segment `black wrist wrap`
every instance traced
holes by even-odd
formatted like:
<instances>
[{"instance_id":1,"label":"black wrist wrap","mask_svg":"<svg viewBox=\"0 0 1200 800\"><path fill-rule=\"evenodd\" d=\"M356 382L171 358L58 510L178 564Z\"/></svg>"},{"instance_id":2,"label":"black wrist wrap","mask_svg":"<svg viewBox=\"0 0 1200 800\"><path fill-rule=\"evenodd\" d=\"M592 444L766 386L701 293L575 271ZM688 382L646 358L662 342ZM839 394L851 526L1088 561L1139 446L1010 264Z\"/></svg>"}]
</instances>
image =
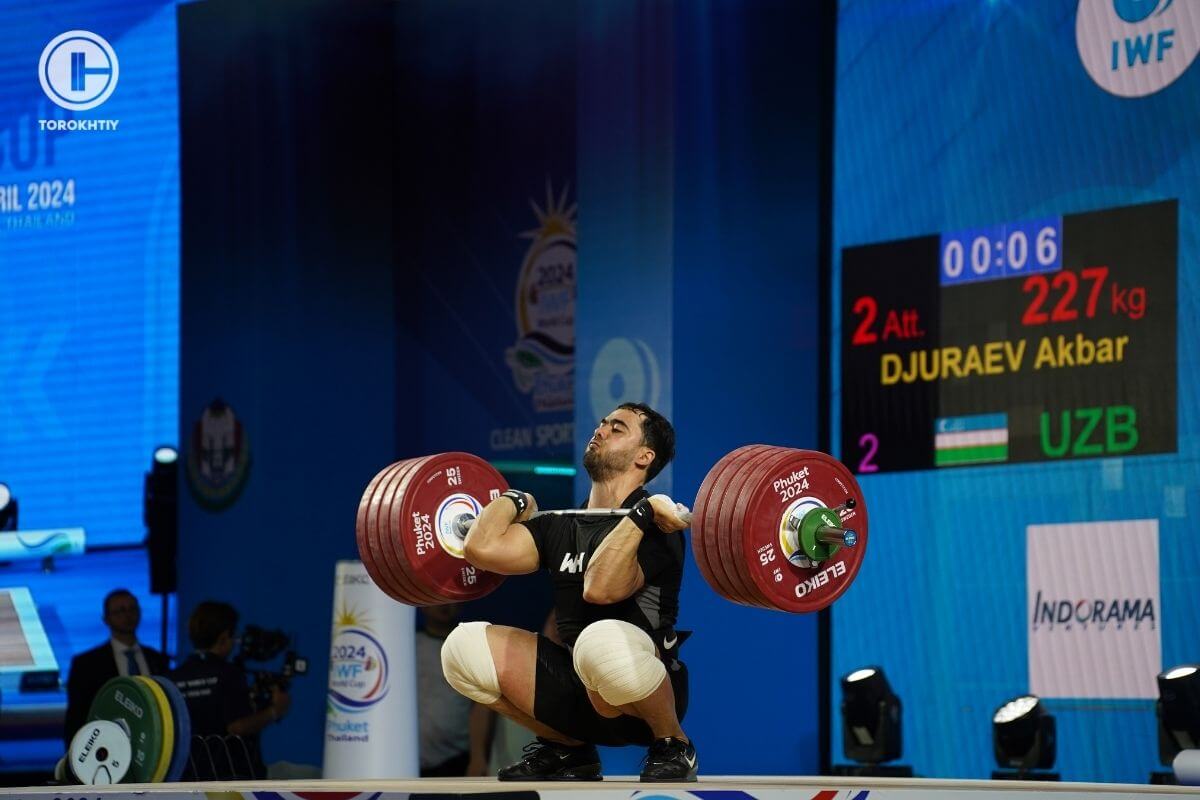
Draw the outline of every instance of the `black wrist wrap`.
<instances>
[{"instance_id":1,"label":"black wrist wrap","mask_svg":"<svg viewBox=\"0 0 1200 800\"><path fill-rule=\"evenodd\" d=\"M509 489L499 496L509 498L513 503L516 509L518 517L522 515L528 507L529 503L528 499L525 493L515 490Z\"/></svg>"},{"instance_id":2,"label":"black wrist wrap","mask_svg":"<svg viewBox=\"0 0 1200 800\"><path fill-rule=\"evenodd\" d=\"M638 501L630 510L629 517L643 532L648 534L659 530L654 522L654 512L648 496Z\"/></svg>"}]
</instances>

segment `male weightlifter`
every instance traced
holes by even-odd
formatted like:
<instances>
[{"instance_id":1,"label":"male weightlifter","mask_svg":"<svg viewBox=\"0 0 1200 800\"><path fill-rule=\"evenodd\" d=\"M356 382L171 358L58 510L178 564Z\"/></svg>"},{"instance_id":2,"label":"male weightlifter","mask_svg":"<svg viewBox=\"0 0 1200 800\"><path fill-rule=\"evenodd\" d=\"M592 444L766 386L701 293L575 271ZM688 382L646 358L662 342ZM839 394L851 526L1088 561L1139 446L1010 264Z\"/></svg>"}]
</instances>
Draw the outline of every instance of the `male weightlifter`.
<instances>
[{"instance_id":1,"label":"male weightlifter","mask_svg":"<svg viewBox=\"0 0 1200 800\"><path fill-rule=\"evenodd\" d=\"M499 770L499 780L601 780L601 764L596 746L648 745L641 781L695 781L697 772L697 752L679 725L687 706L687 668L675 657L684 635L674 631L684 555L682 508L663 495L649 496L643 487L674 457L674 429L664 417L645 404L623 404L601 421L585 450L583 464L593 482L586 508L629 507L628 517L546 516L530 519L537 507L532 495L510 489L485 507L465 540L465 558L476 567L503 574L525 574L544 566L551 573L558 630L565 647L528 631L481 622L462 623L447 637L441 652L444 676L457 691L532 730L537 736L522 761Z\"/></svg>"}]
</instances>

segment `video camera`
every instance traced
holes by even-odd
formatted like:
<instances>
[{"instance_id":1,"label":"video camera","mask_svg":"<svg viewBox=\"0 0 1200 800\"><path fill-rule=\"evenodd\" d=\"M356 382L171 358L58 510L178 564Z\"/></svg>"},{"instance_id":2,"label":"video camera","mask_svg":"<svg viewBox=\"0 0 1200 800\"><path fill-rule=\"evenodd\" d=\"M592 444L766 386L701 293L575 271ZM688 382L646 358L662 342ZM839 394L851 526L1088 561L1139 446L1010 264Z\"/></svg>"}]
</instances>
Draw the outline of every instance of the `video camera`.
<instances>
[{"instance_id":1,"label":"video camera","mask_svg":"<svg viewBox=\"0 0 1200 800\"><path fill-rule=\"evenodd\" d=\"M297 654L295 650L289 649L292 643L290 636L281 630L270 630L254 625L247 625L238 641L238 652L233 661L244 669L252 677L250 693L253 706L256 710L270 706L272 690L276 686L282 691L287 692L293 677L306 674L308 670L308 659ZM268 662L276 658L280 653L284 653L283 663L279 671L263 670L247 670L245 662Z\"/></svg>"}]
</instances>

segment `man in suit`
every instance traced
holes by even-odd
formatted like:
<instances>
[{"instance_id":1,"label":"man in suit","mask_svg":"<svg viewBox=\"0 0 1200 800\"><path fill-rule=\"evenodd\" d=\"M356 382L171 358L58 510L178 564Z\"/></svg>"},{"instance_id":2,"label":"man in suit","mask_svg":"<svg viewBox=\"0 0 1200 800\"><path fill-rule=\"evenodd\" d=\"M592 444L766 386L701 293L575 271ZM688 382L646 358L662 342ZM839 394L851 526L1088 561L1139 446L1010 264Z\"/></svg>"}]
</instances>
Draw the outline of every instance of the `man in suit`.
<instances>
[{"instance_id":1,"label":"man in suit","mask_svg":"<svg viewBox=\"0 0 1200 800\"><path fill-rule=\"evenodd\" d=\"M162 653L139 643L136 634L140 619L140 607L136 598L128 589L114 589L105 598L103 619L112 634L107 642L75 656L71 662L67 686L67 703L64 738L68 746L74 733L85 724L92 701L105 682L116 676L166 674L169 668L168 660Z\"/></svg>"}]
</instances>

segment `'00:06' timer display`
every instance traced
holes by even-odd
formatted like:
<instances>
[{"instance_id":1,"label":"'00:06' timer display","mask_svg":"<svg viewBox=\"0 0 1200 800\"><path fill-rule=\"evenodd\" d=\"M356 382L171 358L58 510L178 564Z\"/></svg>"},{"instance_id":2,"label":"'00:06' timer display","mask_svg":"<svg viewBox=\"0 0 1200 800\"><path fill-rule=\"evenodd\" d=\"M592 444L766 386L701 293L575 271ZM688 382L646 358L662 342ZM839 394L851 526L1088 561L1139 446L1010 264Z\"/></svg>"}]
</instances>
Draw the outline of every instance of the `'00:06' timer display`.
<instances>
[{"instance_id":1,"label":"'00:06' timer display","mask_svg":"<svg viewBox=\"0 0 1200 800\"><path fill-rule=\"evenodd\" d=\"M842 257L841 458L858 473L1169 452L1176 451L1176 342L1177 202L1169 201L1006 224L844 249Z\"/></svg>"}]
</instances>

